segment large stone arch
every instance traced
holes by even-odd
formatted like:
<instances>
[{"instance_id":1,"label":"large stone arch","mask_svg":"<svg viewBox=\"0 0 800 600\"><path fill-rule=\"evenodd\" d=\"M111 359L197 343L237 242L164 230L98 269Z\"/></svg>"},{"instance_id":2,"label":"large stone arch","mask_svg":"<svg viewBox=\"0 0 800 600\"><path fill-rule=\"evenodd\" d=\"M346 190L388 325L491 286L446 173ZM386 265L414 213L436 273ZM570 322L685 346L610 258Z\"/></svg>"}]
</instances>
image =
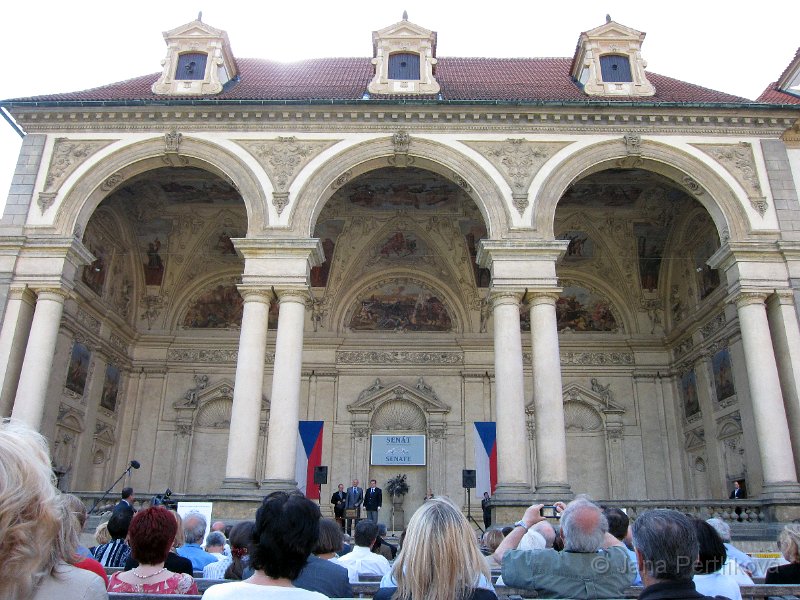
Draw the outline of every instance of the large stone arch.
<instances>
[{"instance_id":1,"label":"large stone arch","mask_svg":"<svg viewBox=\"0 0 800 600\"><path fill-rule=\"evenodd\" d=\"M412 135L407 146L407 153L399 152L393 136L368 141L349 147L330 159L312 175L298 193L296 205L290 219L290 227L300 237L311 236L318 216L329 197L341 186L355 178L375 169L398 165L398 160L406 161L411 158L414 166L432 171L452 181L464 189L477 205L485 221L489 237L496 239L504 237L508 231L511 218L509 210L510 203L494 180L476 163L450 146Z\"/></svg>"},{"instance_id":2,"label":"large stone arch","mask_svg":"<svg viewBox=\"0 0 800 600\"><path fill-rule=\"evenodd\" d=\"M626 145L619 140L612 140L589 146L570 155L552 171L537 191L534 203L533 226L540 235L551 238L554 234L554 222L557 205L568 187L576 180L608 168L620 168L620 159L635 160L635 167L661 174L681 186L692 197L702 204L711 216L723 241L727 238L733 241L744 240L750 229L748 216L736 193L721 177L702 161L674 147L647 140L640 140L641 153L633 156L626 154Z\"/></svg>"},{"instance_id":3,"label":"large stone arch","mask_svg":"<svg viewBox=\"0 0 800 600\"><path fill-rule=\"evenodd\" d=\"M92 167L87 172L66 194L58 209L54 222L55 230L64 235L71 235L77 229L82 231L94 211L104 198L130 178L150 170L167 166L194 166L214 173L232 184L240 193L247 211L248 223L248 237L262 233L268 225L267 199L264 190L255 173L238 157L223 147L204 140L187 137L182 138L179 153L165 153L164 137L158 137L124 147Z\"/></svg>"}]
</instances>

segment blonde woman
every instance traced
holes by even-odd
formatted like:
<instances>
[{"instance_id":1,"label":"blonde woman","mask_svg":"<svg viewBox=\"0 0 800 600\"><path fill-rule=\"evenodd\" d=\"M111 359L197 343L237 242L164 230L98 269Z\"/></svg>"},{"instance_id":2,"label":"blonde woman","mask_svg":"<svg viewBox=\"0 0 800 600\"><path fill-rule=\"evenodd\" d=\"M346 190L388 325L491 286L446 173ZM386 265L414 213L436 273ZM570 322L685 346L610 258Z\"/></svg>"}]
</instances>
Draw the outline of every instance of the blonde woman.
<instances>
[{"instance_id":1,"label":"blonde woman","mask_svg":"<svg viewBox=\"0 0 800 600\"><path fill-rule=\"evenodd\" d=\"M3 420L0 425L0 530L0 598L7 600L43 600L73 598L92 600L107 598L103 580L95 574L73 566L64 561L64 553L74 554L74 548L69 540L61 539L62 519L68 517L54 484L46 440L38 433L19 423Z\"/></svg>"},{"instance_id":2,"label":"blonde woman","mask_svg":"<svg viewBox=\"0 0 800 600\"><path fill-rule=\"evenodd\" d=\"M447 498L435 497L422 505L413 515L408 525L404 543L392 569L381 582L381 588L374 596L375 600L388 600L393 597L398 600L496 600L496 595L490 582L490 574L473 533L466 519L458 508Z\"/></svg>"},{"instance_id":3,"label":"blonde woman","mask_svg":"<svg viewBox=\"0 0 800 600\"><path fill-rule=\"evenodd\" d=\"M770 567L767 571L765 579L765 584L795 584L800 583L800 524L793 523L785 526L779 536L778 541L780 549L785 559L790 563L774 567Z\"/></svg>"}]
</instances>

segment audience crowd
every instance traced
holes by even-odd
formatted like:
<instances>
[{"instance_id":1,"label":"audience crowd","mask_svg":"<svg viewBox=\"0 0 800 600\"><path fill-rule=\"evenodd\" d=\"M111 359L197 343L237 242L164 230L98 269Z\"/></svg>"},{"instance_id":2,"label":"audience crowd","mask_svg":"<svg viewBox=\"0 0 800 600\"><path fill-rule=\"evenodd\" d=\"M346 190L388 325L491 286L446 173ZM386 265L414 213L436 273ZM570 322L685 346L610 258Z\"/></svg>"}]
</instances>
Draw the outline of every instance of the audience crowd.
<instances>
[{"instance_id":1,"label":"audience crowd","mask_svg":"<svg viewBox=\"0 0 800 600\"><path fill-rule=\"evenodd\" d=\"M347 542L339 522L321 517L318 504L297 493L275 492L265 497L253 520L237 522L230 530L219 520L208 527L205 516L192 512L184 518L160 505L135 511L133 490L126 486L109 517L96 528L94 548L81 547L78 540L87 520L86 506L76 497L56 490L45 438L17 422L3 420L0 431L0 598L12 600L108 599L107 591L155 594L199 594L195 574L213 582L202 595L209 600L241 599L320 600L327 597L354 597L354 584L372 581L379 585L375 600L490 600L496 597L491 571L501 573L496 584L535 591L540 598L604 599L625 597L631 585L643 586L639 600L705 600L713 597L742 600L740 585L752 585L757 564L731 543L730 525L720 519L701 520L670 509L645 510L632 523L622 509L599 506L582 495L568 504L556 502L557 519L543 517L541 503L528 507L513 527L490 528L478 539L458 506L443 497L431 497L413 514L397 546L387 539L385 527L368 519L356 523L352 548ZM789 524L779 533L779 549L788 563L766 570L765 584L800 584L800 524Z\"/></svg>"}]
</instances>

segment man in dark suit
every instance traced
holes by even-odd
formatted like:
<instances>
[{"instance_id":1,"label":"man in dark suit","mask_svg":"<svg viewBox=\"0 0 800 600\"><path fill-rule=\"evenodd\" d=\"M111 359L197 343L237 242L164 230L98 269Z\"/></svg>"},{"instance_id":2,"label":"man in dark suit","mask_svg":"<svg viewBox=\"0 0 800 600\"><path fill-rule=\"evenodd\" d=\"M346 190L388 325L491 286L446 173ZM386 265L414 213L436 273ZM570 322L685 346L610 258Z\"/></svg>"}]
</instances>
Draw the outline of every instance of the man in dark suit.
<instances>
[{"instance_id":1,"label":"man in dark suit","mask_svg":"<svg viewBox=\"0 0 800 600\"><path fill-rule=\"evenodd\" d=\"M375 479L370 480L370 481L370 486L366 491L364 497L364 507L367 512L367 518L374 523L378 524L378 514L379 510L382 505L382 489L378 487Z\"/></svg>"},{"instance_id":2,"label":"man in dark suit","mask_svg":"<svg viewBox=\"0 0 800 600\"><path fill-rule=\"evenodd\" d=\"M121 499L113 510L116 511L120 511L128 513L132 516L135 511L133 504L135 500L133 489L130 487L124 487L121 492Z\"/></svg>"},{"instance_id":3,"label":"man in dark suit","mask_svg":"<svg viewBox=\"0 0 800 600\"><path fill-rule=\"evenodd\" d=\"M359 483L358 479L354 479L351 487L347 489L346 495L345 510L349 512L352 516L346 519L346 528L348 535L352 533L352 522L360 518L360 511L364 498L364 494L363 489L359 487Z\"/></svg>"},{"instance_id":4,"label":"man in dark suit","mask_svg":"<svg viewBox=\"0 0 800 600\"><path fill-rule=\"evenodd\" d=\"M334 508L334 513L335 519L344 532L344 518L346 499L347 496L344 490L344 486L341 482L338 486L338 490L333 494L330 501Z\"/></svg>"},{"instance_id":5,"label":"man in dark suit","mask_svg":"<svg viewBox=\"0 0 800 600\"><path fill-rule=\"evenodd\" d=\"M347 569L328 560L323 559L311 554L297 578L292 582L295 587L324 594L330 598L352 598L354 595L349 580L349 574Z\"/></svg>"},{"instance_id":6,"label":"man in dark suit","mask_svg":"<svg viewBox=\"0 0 800 600\"><path fill-rule=\"evenodd\" d=\"M741 486L739 481L733 481L734 488L731 492L729 498L732 499L742 499L747 498L743 488Z\"/></svg>"}]
</instances>

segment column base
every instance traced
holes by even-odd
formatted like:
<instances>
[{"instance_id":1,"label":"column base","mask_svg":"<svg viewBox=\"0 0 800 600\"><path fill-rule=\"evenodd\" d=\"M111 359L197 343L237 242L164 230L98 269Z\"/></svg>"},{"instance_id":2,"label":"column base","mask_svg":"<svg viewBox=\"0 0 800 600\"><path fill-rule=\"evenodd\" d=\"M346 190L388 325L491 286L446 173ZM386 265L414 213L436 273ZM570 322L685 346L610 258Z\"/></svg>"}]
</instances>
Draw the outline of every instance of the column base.
<instances>
[{"instance_id":1,"label":"column base","mask_svg":"<svg viewBox=\"0 0 800 600\"><path fill-rule=\"evenodd\" d=\"M551 502L560 501L568 502L572 499L574 495L568 483L562 482L539 482L536 488L534 496L537 502L542 501L547 501Z\"/></svg>"},{"instance_id":2,"label":"column base","mask_svg":"<svg viewBox=\"0 0 800 600\"><path fill-rule=\"evenodd\" d=\"M266 479L261 482L261 491L264 497L276 491L293 492L298 490L298 486L297 482L293 480L275 479Z\"/></svg>"},{"instance_id":3,"label":"column base","mask_svg":"<svg viewBox=\"0 0 800 600\"><path fill-rule=\"evenodd\" d=\"M787 481L785 482L777 482L764 484L761 495L761 499L768 502L773 501L787 501L795 503L800 503L800 483Z\"/></svg>"},{"instance_id":4,"label":"column base","mask_svg":"<svg viewBox=\"0 0 800 600\"><path fill-rule=\"evenodd\" d=\"M500 526L509 525L520 519L525 510L533 503L533 497L531 489L527 484L521 483L498 483L491 501L492 526Z\"/></svg>"},{"instance_id":5,"label":"column base","mask_svg":"<svg viewBox=\"0 0 800 600\"><path fill-rule=\"evenodd\" d=\"M221 491L242 490L258 490L258 482L253 478L240 478L232 477L230 478L225 478L220 488Z\"/></svg>"}]
</instances>

